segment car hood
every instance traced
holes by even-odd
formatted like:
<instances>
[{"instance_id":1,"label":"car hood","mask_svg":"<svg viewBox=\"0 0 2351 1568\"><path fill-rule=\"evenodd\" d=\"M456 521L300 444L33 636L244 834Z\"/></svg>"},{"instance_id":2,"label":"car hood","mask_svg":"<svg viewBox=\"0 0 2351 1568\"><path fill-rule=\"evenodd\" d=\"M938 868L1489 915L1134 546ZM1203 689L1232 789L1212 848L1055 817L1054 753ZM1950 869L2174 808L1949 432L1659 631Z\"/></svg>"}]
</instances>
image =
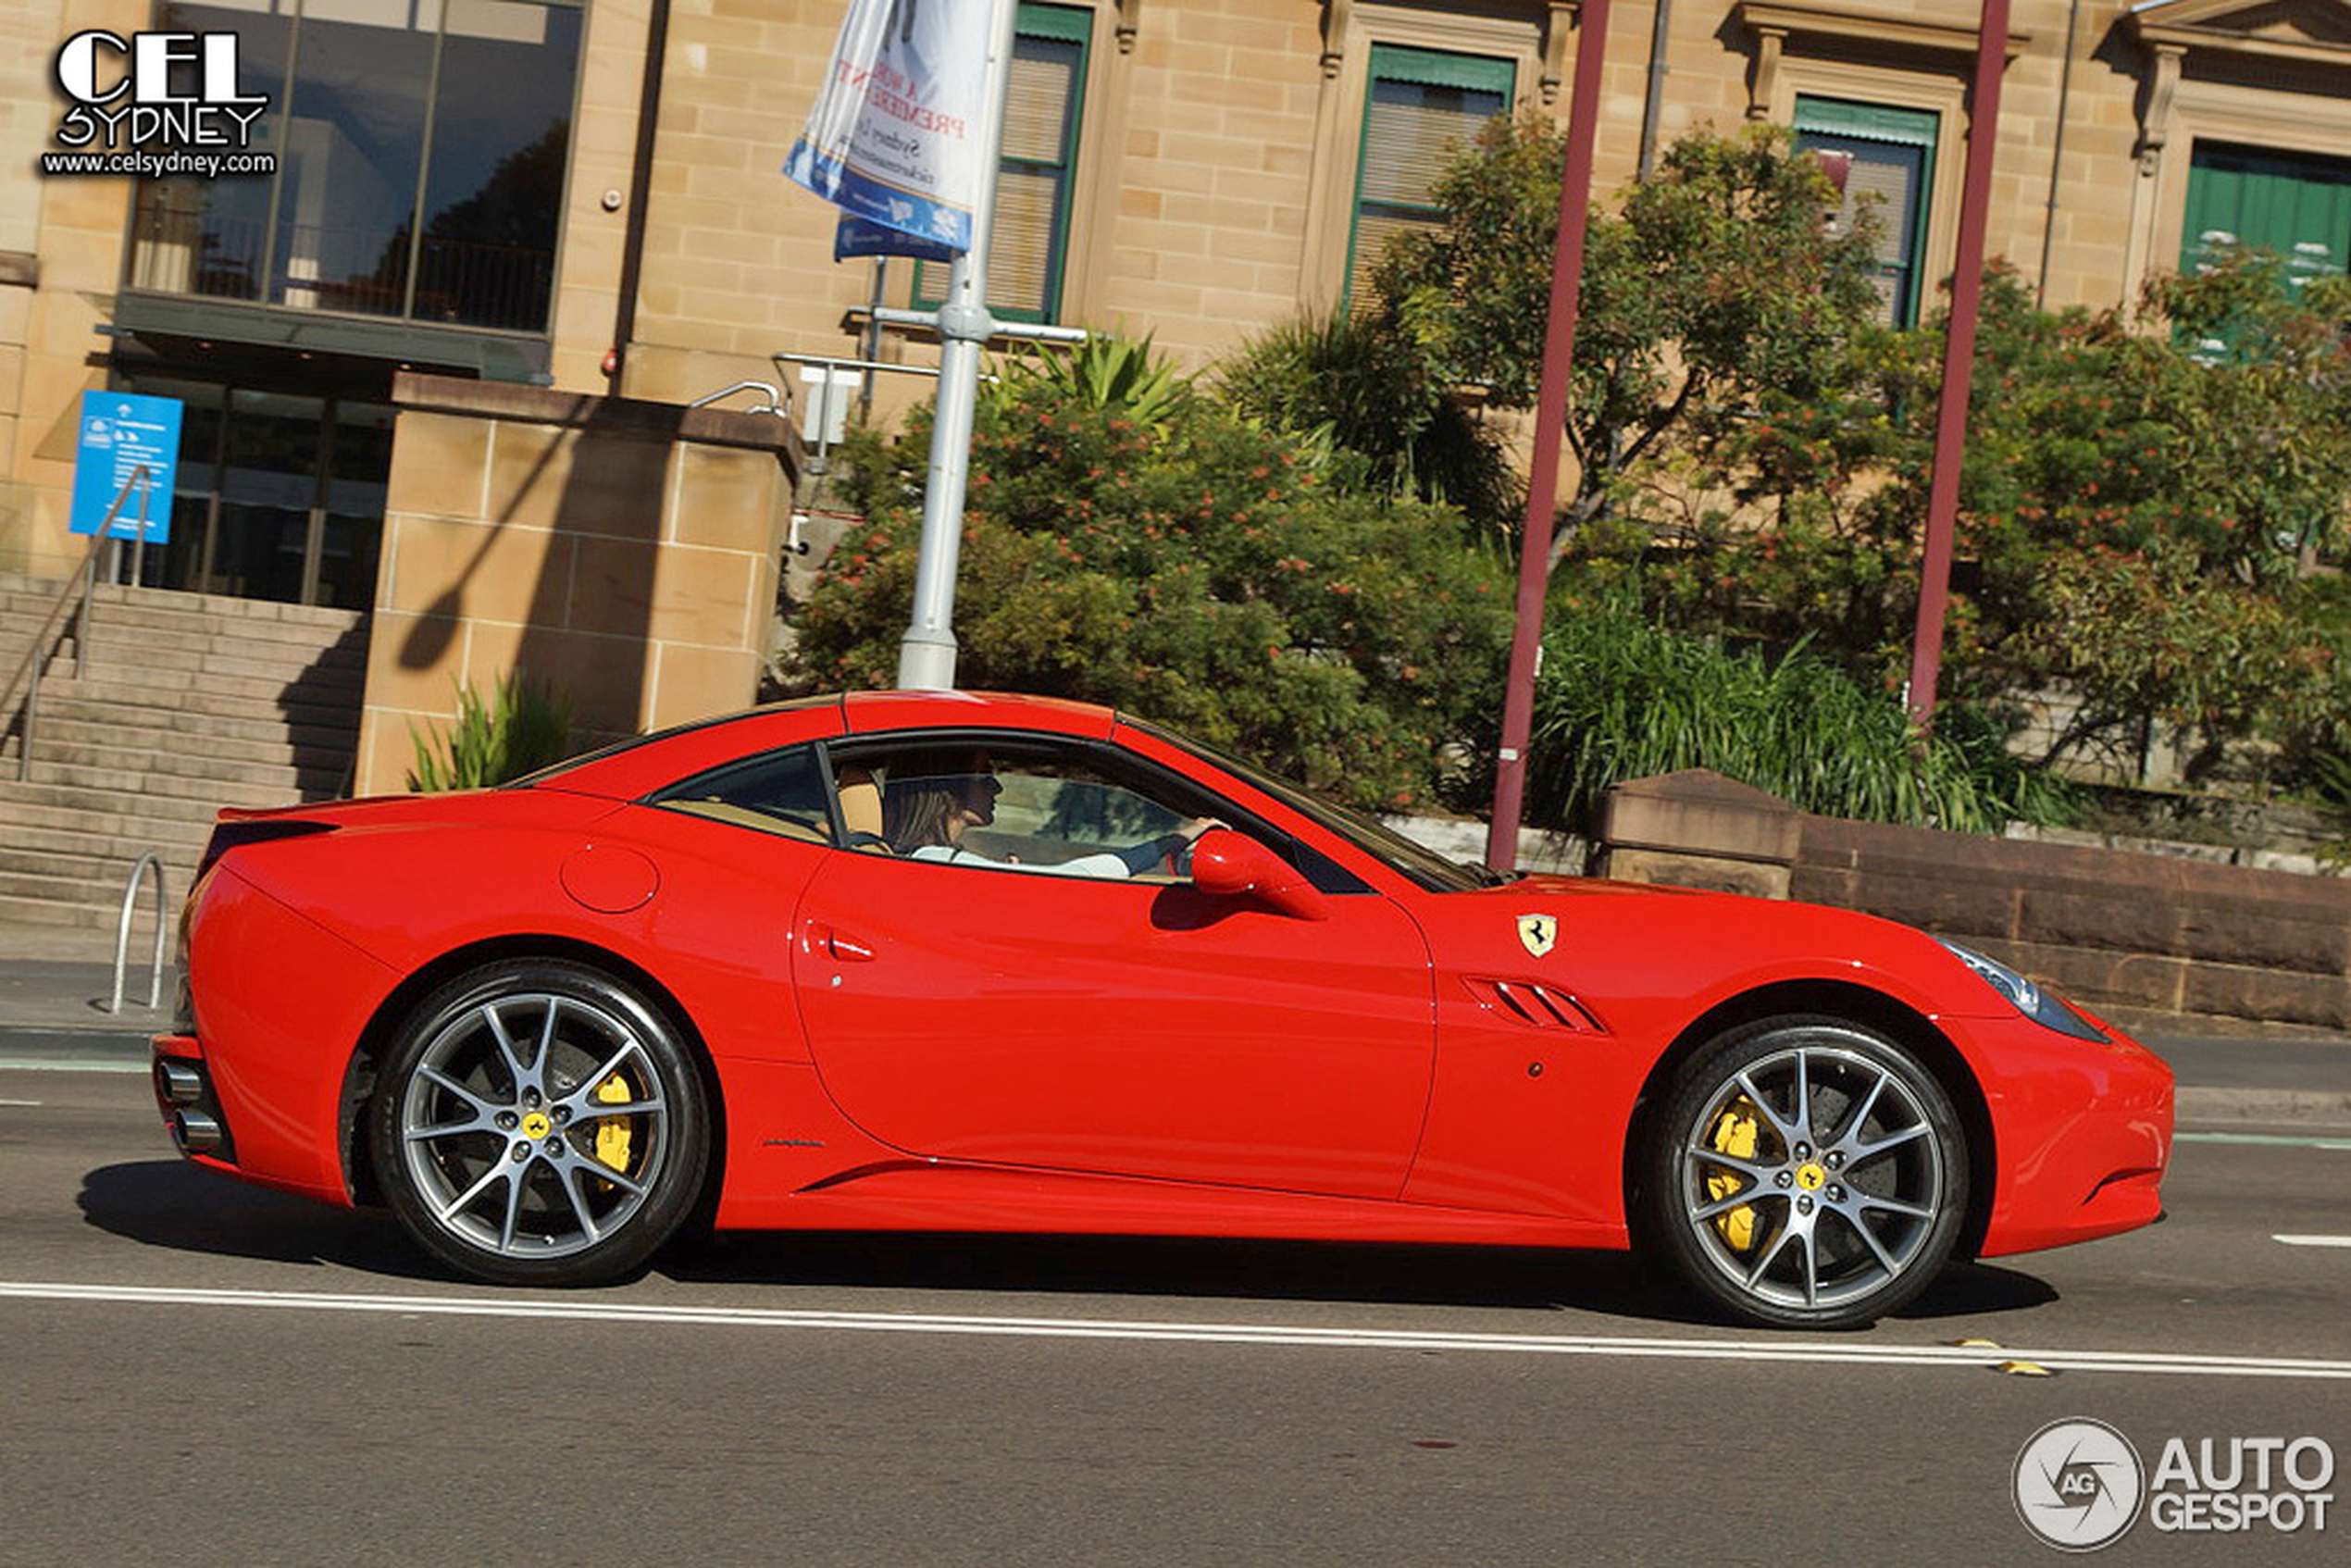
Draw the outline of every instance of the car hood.
<instances>
[{"instance_id":1,"label":"car hood","mask_svg":"<svg viewBox=\"0 0 2351 1568\"><path fill-rule=\"evenodd\" d=\"M1934 938L1919 928L1873 915L1810 903L1585 877L1531 876L1499 886L1432 898L1423 902L1424 925L1441 968L1563 986L1593 1001L1686 999L1697 1012L1723 998L1769 984L1814 979L1859 985L1883 992L1928 1015L2000 1017L2007 1004Z\"/></svg>"}]
</instances>

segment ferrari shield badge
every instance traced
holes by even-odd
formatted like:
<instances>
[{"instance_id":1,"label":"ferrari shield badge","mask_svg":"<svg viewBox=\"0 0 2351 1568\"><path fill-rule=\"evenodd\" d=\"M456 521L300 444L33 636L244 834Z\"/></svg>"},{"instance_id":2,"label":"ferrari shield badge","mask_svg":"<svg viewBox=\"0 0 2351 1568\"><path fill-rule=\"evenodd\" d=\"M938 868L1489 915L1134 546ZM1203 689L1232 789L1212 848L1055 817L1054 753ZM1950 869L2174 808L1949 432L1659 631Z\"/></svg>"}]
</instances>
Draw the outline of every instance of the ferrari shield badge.
<instances>
[{"instance_id":1,"label":"ferrari shield badge","mask_svg":"<svg viewBox=\"0 0 2351 1568\"><path fill-rule=\"evenodd\" d=\"M1516 924L1520 940L1532 957L1539 958L1547 954L1554 946L1557 931L1557 917L1549 915L1530 914L1518 916Z\"/></svg>"}]
</instances>

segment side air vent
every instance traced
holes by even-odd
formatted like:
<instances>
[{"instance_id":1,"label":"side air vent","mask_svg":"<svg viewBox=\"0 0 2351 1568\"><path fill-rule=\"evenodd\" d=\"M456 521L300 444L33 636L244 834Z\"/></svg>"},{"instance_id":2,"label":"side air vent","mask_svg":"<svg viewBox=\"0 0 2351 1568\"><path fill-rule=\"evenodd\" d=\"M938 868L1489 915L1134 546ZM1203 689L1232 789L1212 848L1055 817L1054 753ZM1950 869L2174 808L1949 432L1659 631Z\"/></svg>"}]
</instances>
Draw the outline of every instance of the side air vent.
<instances>
[{"instance_id":1,"label":"side air vent","mask_svg":"<svg viewBox=\"0 0 2351 1568\"><path fill-rule=\"evenodd\" d=\"M1573 999L1544 985L1527 981L1469 977L1464 981L1471 993L1487 1010L1532 1027L1593 1034L1604 1033L1598 1022Z\"/></svg>"}]
</instances>

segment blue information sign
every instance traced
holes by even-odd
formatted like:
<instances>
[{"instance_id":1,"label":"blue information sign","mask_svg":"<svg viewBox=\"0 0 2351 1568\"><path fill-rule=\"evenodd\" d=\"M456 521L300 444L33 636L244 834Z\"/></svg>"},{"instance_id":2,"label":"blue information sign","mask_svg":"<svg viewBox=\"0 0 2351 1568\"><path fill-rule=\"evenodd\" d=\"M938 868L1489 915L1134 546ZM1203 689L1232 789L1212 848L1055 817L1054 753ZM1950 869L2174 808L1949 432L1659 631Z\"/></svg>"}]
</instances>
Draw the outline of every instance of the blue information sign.
<instances>
[{"instance_id":1,"label":"blue information sign","mask_svg":"<svg viewBox=\"0 0 2351 1568\"><path fill-rule=\"evenodd\" d=\"M182 411L179 399L121 392L91 391L83 392L69 529L76 534L97 534L119 495L122 501L108 537L161 544L168 540Z\"/></svg>"}]
</instances>

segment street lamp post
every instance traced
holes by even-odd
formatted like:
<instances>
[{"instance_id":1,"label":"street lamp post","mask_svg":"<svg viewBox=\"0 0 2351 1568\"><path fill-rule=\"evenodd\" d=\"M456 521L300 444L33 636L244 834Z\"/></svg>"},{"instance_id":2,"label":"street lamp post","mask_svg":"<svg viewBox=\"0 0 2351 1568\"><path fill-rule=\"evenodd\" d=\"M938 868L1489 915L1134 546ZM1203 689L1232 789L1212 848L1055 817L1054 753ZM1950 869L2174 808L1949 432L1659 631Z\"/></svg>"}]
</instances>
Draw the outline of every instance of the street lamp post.
<instances>
[{"instance_id":1,"label":"street lamp post","mask_svg":"<svg viewBox=\"0 0 2351 1568\"><path fill-rule=\"evenodd\" d=\"M957 647L952 629L952 615L981 351L995 328L986 305L987 270L1016 15L1015 0L995 0L983 109L982 171L968 249L952 263L946 298L937 312L937 328L943 341L910 623L902 639L897 684L907 690L948 690L954 686Z\"/></svg>"}]
</instances>

